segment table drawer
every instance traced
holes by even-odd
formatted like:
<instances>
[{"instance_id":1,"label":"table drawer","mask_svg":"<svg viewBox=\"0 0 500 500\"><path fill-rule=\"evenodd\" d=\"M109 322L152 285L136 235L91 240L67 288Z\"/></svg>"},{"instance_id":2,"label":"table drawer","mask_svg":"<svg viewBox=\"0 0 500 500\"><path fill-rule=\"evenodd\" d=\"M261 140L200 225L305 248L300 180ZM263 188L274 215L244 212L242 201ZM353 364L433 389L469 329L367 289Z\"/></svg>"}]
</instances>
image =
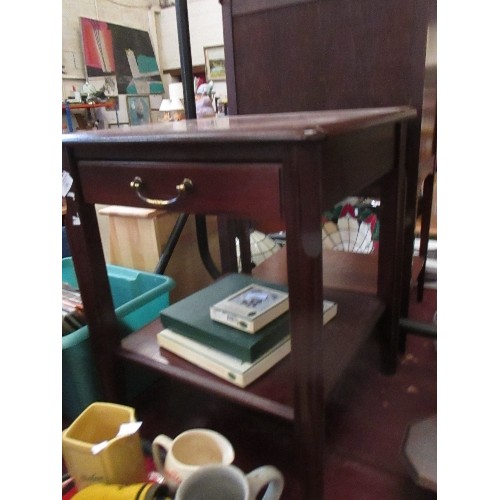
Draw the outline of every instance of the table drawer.
<instances>
[{"instance_id":1,"label":"table drawer","mask_svg":"<svg viewBox=\"0 0 500 500\"><path fill-rule=\"evenodd\" d=\"M280 195L281 187L281 165L277 163L240 163L140 162L100 161L79 161L78 170L85 202L142 207L153 207L179 212L203 214L226 214L246 218L260 218L264 216L274 220L281 219ZM179 197L176 188L185 179L191 179L193 190ZM176 200L167 205L152 204L140 198L138 191L143 197L154 200ZM136 189L130 185L137 176L141 179L140 190Z\"/></svg>"}]
</instances>

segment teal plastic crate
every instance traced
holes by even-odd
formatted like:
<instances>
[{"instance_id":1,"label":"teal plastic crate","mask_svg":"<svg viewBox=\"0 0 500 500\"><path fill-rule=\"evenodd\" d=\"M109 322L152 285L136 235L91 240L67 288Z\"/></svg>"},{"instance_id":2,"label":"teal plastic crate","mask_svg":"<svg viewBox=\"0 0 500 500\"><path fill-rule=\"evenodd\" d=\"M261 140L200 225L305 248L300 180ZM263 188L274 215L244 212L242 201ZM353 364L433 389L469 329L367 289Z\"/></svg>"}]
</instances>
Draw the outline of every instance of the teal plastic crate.
<instances>
[{"instance_id":1,"label":"teal plastic crate","mask_svg":"<svg viewBox=\"0 0 500 500\"><path fill-rule=\"evenodd\" d=\"M108 264L107 270L116 316L124 326L124 336L142 327L159 316L160 311L169 305L170 291L175 287L175 282L171 277ZM83 327L62 337L62 407L63 417L73 420L90 404L103 399L98 379L97 370L91 352L88 327ZM127 396L132 397L153 382L157 376L134 366L126 366L126 375ZM62 281L77 288L78 284L74 268L72 257L62 258Z\"/></svg>"}]
</instances>

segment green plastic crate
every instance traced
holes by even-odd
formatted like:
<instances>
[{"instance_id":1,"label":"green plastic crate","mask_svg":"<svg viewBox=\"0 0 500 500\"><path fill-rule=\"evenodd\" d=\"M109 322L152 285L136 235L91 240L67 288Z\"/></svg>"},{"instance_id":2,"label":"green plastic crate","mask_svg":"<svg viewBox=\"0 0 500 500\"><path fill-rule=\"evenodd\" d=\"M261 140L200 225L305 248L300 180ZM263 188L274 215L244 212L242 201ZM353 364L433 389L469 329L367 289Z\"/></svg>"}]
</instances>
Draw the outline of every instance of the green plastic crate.
<instances>
[{"instance_id":1,"label":"green plastic crate","mask_svg":"<svg viewBox=\"0 0 500 500\"><path fill-rule=\"evenodd\" d=\"M170 291L175 287L175 281L167 276L137 270L108 264L107 269L115 311L118 318L124 326L124 336L142 327L159 316L160 311L169 305ZM90 346L88 326L83 327L62 337L62 410L64 418L75 419L89 404L103 399L98 380L97 370L93 361ZM156 378L151 373L134 366L127 366L126 375L127 396L132 397L153 382ZM62 258L62 280L74 287L78 287L72 257Z\"/></svg>"}]
</instances>

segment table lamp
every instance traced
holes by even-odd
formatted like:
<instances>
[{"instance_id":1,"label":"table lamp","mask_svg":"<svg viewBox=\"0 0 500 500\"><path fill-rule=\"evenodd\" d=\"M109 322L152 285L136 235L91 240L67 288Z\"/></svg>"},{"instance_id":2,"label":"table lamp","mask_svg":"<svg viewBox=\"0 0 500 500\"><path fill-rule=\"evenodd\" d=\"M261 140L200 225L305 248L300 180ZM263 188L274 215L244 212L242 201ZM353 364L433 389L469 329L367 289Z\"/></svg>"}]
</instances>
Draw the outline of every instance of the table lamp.
<instances>
[{"instance_id":1,"label":"table lamp","mask_svg":"<svg viewBox=\"0 0 500 500\"><path fill-rule=\"evenodd\" d=\"M169 121L179 121L185 119L184 110L184 106L179 98L175 98L171 99L163 99L160 105L159 111L165 112L164 120Z\"/></svg>"}]
</instances>

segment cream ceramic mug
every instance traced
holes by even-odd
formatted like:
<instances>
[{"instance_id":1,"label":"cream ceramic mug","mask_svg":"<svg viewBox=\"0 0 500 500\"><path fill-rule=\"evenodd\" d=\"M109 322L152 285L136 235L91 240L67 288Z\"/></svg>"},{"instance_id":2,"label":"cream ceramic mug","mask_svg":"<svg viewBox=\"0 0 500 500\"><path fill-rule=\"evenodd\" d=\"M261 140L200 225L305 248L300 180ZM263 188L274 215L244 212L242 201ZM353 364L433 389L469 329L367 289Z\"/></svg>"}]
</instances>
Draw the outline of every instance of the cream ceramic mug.
<instances>
[{"instance_id":1,"label":"cream ceramic mug","mask_svg":"<svg viewBox=\"0 0 500 500\"><path fill-rule=\"evenodd\" d=\"M258 468L246 475L238 468L232 465L209 465L200 468L183 481L176 493L175 500L254 500L265 486L265 492L261 500L278 500L281 496L284 486L284 479L280 471L273 466L265 465Z\"/></svg>"},{"instance_id":2,"label":"cream ceramic mug","mask_svg":"<svg viewBox=\"0 0 500 500\"><path fill-rule=\"evenodd\" d=\"M234 449L230 442L221 434L209 429L196 428L188 430L180 434L174 439L162 434L157 436L152 442L152 453L155 466L158 472L163 475L165 482L174 492L185 479L202 466L217 464L230 465L234 459ZM165 460L161 457L166 453Z\"/></svg>"}]
</instances>

